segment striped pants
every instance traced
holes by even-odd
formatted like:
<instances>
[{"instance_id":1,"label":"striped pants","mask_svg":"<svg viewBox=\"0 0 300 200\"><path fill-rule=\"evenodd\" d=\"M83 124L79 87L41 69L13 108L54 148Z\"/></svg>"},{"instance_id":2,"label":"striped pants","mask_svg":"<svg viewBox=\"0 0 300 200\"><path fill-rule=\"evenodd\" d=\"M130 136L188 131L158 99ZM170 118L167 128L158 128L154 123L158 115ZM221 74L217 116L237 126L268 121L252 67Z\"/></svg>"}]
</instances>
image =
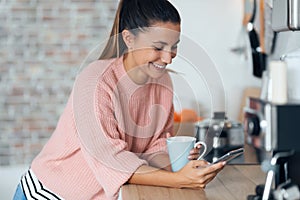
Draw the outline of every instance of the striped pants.
<instances>
[{"instance_id":1,"label":"striped pants","mask_svg":"<svg viewBox=\"0 0 300 200\"><path fill-rule=\"evenodd\" d=\"M61 200L63 199L42 185L42 184L36 177L33 172L29 169L25 175L23 175L15 193L13 200Z\"/></svg>"}]
</instances>

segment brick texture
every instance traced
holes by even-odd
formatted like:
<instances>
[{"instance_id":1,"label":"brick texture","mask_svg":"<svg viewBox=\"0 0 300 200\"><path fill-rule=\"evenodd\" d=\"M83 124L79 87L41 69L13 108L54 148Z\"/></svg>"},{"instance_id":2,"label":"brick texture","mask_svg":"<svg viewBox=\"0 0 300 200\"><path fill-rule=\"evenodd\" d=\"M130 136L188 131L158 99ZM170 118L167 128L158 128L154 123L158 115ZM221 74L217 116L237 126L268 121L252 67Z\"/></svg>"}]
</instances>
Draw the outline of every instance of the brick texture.
<instances>
[{"instance_id":1,"label":"brick texture","mask_svg":"<svg viewBox=\"0 0 300 200\"><path fill-rule=\"evenodd\" d=\"M33 0L0 0L0 116L0 165L29 164L34 157L39 152L54 130L59 117L66 103L74 82L76 75L82 66L98 56L97 52L93 49L107 39L113 20L118 1L114 0L53 0L49 1Z\"/></svg>"}]
</instances>

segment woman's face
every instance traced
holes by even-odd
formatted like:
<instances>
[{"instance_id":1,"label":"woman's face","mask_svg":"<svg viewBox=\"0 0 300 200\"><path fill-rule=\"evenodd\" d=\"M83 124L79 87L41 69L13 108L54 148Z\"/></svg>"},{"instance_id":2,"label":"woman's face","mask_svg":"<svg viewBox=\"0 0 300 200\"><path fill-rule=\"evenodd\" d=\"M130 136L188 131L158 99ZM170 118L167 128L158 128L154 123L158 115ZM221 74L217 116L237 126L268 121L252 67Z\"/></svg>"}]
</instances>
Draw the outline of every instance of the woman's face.
<instances>
[{"instance_id":1,"label":"woman's face","mask_svg":"<svg viewBox=\"0 0 300 200\"><path fill-rule=\"evenodd\" d=\"M172 59L176 56L177 52L177 44L179 43L180 31L180 24L175 24L170 22L162 23L156 23L142 32L139 32L136 36L132 35L132 42L126 43L128 47L128 53L125 57L124 64L127 71L133 71L129 73L131 77L138 82L142 83L147 81L149 77L154 78L160 78L166 71L166 66L171 63L172 63Z\"/></svg>"}]
</instances>

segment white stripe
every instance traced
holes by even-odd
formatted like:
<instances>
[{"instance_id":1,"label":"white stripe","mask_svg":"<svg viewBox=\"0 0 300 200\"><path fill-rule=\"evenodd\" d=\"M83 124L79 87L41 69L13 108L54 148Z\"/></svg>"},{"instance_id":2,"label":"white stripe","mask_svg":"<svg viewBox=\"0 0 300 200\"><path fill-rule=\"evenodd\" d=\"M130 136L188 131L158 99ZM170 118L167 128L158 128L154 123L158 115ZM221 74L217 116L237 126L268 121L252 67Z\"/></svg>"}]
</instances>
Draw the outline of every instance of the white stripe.
<instances>
[{"instance_id":1,"label":"white stripe","mask_svg":"<svg viewBox=\"0 0 300 200\"><path fill-rule=\"evenodd\" d=\"M26 177L29 188L29 190L30 190L33 197L39 200L41 199L42 200L47 200L47 199L37 193L36 192L34 186L35 188L35 186L30 177L29 173L26 173L25 177Z\"/></svg>"},{"instance_id":2,"label":"white stripe","mask_svg":"<svg viewBox=\"0 0 300 200\"><path fill-rule=\"evenodd\" d=\"M120 188L118 198L118 200L122 200L122 188Z\"/></svg>"},{"instance_id":3,"label":"white stripe","mask_svg":"<svg viewBox=\"0 0 300 200\"><path fill-rule=\"evenodd\" d=\"M53 199L57 200L57 198L56 198L51 194L45 191L41 188L41 185L39 181L31 169L29 170L33 180L33 183L36 187L38 192L50 199L52 200ZM43 185L43 188L49 191L51 190L46 189Z\"/></svg>"},{"instance_id":4,"label":"white stripe","mask_svg":"<svg viewBox=\"0 0 300 200\"><path fill-rule=\"evenodd\" d=\"M31 200L31 196L29 190L29 189L25 180L25 179L24 175L21 180L22 185L23 189L24 192L27 200Z\"/></svg>"},{"instance_id":5,"label":"white stripe","mask_svg":"<svg viewBox=\"0 0 300 200\"><path fill-rule=\"evenodd\" d=\"M47 198L48 198L51 200L59 200L59 199L63 200L64 199L60 197L47 188L43 186L43 190L39 181L31 169L22 177L21 182L22 183L24 187L23 188L24 193L25 193L28 200L34 200L34 198L38 199L39 200L48 200ZM54 194L58 197L57 199L53 194ZM33 197L31 197L30 193L31 191L31 193ZM49 191L50 193L46 192ZM27 184L26 182L27 179ZM35 190L36 187L36 192ZM30 176L31 174L31 178ZM44 190L48 190L46 191ZM44 197L48 197L46 198ZM45 196L42 196L43 195Z\"/></svg>"},{"instance_id":6,"label":"white stripe","mask_svg":"<svg viewBox=\"0 0 300 200\"><path fill-rule=\"evenodd\" d=\"M38 189L38 193L39 192L43 194L47 194L47 198L49 196L50 200L65 200L57 194L55 193L40 183L38 179L35 175L33 171L30 168L30 173L32 177L33 181L36 181L34 182L38 184L35 184ZM42 187L40 186L42 185ZM41 188L43 187L43 189Z\"/></svg>"}]
</instances>

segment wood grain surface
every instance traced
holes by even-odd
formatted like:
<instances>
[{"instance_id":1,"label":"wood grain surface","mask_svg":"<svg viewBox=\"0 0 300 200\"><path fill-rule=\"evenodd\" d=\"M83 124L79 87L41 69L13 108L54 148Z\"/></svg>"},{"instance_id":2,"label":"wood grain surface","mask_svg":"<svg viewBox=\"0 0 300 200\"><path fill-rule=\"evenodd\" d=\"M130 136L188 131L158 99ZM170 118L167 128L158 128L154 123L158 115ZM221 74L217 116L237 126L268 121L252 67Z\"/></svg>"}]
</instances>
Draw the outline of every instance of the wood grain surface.
<instances>
[{"instance_id":1,"label":"wood grain surface","mask_svg":"<svg viewBox=\"0 0 300 200\"><path fill-rule=\"evenodd\" d=\"M195 199L222 200L247 199L247 196L251 194L255 194L255 189L256 185L264 183L265 179L265 173L261 170L260 165L227 165L218 175L211 183L209 183L205 189L177 189L164 187L146 186L141 185L127 184L122 187L122 200L166 200L170 199L175 200L182 200L186 199L191 200Z\"/></svg>"}]
</instances>

